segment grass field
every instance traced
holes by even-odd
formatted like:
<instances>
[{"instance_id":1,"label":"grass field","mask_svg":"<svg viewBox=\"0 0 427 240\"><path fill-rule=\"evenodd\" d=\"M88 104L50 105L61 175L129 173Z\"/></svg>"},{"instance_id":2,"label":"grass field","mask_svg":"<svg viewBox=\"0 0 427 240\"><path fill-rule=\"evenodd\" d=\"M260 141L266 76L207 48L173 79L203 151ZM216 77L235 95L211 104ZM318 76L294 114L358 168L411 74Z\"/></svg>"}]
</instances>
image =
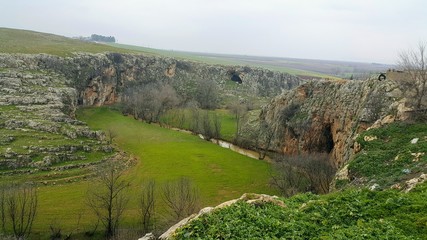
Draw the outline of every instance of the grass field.
<instances>
[{"instance_id":1,"label":"grass field","mask_svg":"<svg viewBox=\"0 0 427 240\"><path fill-rule=\"evenodd\" d=\"M213 118L214 113L219 118L221 125L221 132L220 130L221 139L231 142L235 139L236 125L236 121L235 117L231 114L229 110L223 109L215 109L217 110L200 110L200 113L202 116L206 114L207 111L209 115ZM167 112L161 119L162 122L170 126L183 129L190 130L191 128L192 117L192 113L190 109L172 109Z\"/></svg>"},{"instance_id":2,"label":"grass field","mask_svg":"<svg viewBox=\"0 0 427 240\"><path fill-rule=\"evenodd\" d=\"M57 35L37 32L33 31L4 28L0 28L0 53L23 53L30 54L45 53L64 57L67 56L71 56L73 52L86 52L91 53L114 52L130 53L134 51L118 48L102 44L86 42Z\"/></svg>"},{"instance_id":3,"label":"grass field","mask_svg":"<svg viewBox=\"0 0 427 240\"><path fill-rule=\"evenodd\" d=\"M129 209L125 212L124 227L134 227L137 223L137 204L138 190L144 180L154 178L159 186L166 180L172 180L184 176L189 177L200 189L202 206L214 205L239 196L246 192L252 192L272 194L277 193L268 186L270 165L265 162L249 158L200 139L196 136L144 123L125 116L108 108L100 108L80 109L77 114L79 119L85 121L94 129L114 129L118 134L114 142L119 148L140 159L133 167L127 170L125 176L131 183ZM71 231L76 225L79 218L79 214L83 213L80 223L79 232L89 231L96 220L84 204L85 194L89 185L93 184L93 180L84 181L57 186L44 186L39 188L39 213L34 228L34 232L40 232L33 237L46 236L49 226L53 222L59 223L63 226L64 232ZM161 204L157 212L165 212Z\"/></svg>"}]
</instances>

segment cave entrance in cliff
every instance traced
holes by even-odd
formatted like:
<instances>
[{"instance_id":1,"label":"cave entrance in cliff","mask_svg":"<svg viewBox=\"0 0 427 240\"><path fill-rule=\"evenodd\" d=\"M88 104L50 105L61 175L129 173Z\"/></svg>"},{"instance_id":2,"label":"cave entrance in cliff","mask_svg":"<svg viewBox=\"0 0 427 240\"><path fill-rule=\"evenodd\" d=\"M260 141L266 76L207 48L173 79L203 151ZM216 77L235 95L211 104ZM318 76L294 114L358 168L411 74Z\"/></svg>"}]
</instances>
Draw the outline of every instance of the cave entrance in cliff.
<instances>
[{"instance_id":1,"label":"cave entrance in cliff","mask_svg":"<svg viewBox=\"0 0 427 240\"><path fill-rule=\"evenodd\" d=\"M323 132L324 142L324 151L328 153L330 153L334 148L334 143L333 136L331 130L331 125L327 125L324 130Z\"/></svg>"}]
</instances>

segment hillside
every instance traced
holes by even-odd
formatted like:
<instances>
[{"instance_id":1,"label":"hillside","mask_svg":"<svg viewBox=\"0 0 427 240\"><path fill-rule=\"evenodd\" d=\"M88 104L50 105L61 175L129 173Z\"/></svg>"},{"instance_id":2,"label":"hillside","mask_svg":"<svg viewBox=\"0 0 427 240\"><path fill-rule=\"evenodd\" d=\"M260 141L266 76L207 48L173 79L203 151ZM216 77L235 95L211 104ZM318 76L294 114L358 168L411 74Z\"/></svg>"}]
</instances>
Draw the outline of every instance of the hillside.
<instances>
[{"instance_id":1,"label":"hillside","mask_svg":"<svg viewBox=\"0 0 427 240\"><path fill-rule=\"evenodd\" d=\"M129 50L140 51L145 53L195 61L211 64L232 65L245 65L253 67L260 67L275 71L286 72L307 79L318 78L329 79L334 79L351 78L363 80L371 75L375 75L386 70L394 67L394 65L374 63L351 62L324 60L302 59L279 57L255 56L224 54L204 53L166 50L156 49L116 43L109 43L108 45Z\"/></svg>"},{"instance_id":2,"label":"hillside","mask_svg":"<svg viewBox=\"0 0 427 240\"><path fill-rule=\"evenodd\" d=\"M75 52L101 53L102 52L119 52L128 53L133 51L117 48L103 44L86 42L61 36L57 35L32 31L6 28L0 28L0 53L18 53L35 54L42 53L55 55L63 57L70 56Z\"/></svg>"},{"instance_id":3,"label":"hillside","mask_svg":"<svg viewBox=\"0 0 427 240\"><path fill-rule=\"evenodd\" d=\"M342 190L324 195L304 194L298 194L290 198L267 201L247 201L247 197L241 199L227 207L220 206L215 209L208 209L202 210L200 215L163 238L170 239L225 239L229 238L238 239L271 238L286 239L290 238L295 239L425 239L427 235L427 204L425 200L427 196L427 182L421 183L427 180L427 159L424 155L427 133L426 124L407 124L397 123L368 131L359 136L359 141L362 145L361 149L349 163L349 178L342 178L338 180L337 184ZM363 140L367 136L376 136L379 138L367 141ZM416 144L410 142L413 138L421 139ZM421 152L416 157L410 152ZM401 156L396 160L395 155ZM401 138L404 131L405 137Z\"/></svg>"}]
</instances>

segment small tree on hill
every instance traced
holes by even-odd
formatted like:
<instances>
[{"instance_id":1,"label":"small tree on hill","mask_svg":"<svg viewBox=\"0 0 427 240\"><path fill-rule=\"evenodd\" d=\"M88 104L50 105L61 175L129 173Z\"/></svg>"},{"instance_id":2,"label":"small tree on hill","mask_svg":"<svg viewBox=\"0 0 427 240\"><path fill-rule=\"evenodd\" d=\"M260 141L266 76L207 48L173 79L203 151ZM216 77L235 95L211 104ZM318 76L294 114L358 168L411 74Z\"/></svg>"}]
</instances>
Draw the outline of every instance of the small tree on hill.
<instances>
[{"instance_id":1,"label":"small tree on hill","mask_svg":"<svg viewBox=\"0 0 427 240\"><path fill-rule=\"evenodd\" d=\"M409 74L411 82L410 86L415 89L415 101L414 106L416 110L422 109L423 100L425 100L426 96L427 72L427 55L426 50L427 42L420 42L417 48L404 51L400 53L399 58L398 64L403 71Z\"/></svg>"},{"instance_id":2,"label":"small tree on hill","mask_svg":"<svg viewBox=\"0 0 427 240\"><path fill-rule=\"evenodd\" d=\"M153 229L154 229L154 220L153 222L155 211L155 184L155 180L151 179L143 184L141 193L139 201L140 211L140 215L144 234L145 233L147 233Z\"/></svg>"},{"instance_id":3,"label":"small tree on hill","mask_svg":"<svg viewBox=\"0 0 427 240\"><path fill-rule=\"evenodd\" d=\"M125 191L129 185L129 182L123 179L123 172L118 169L116 165L109 165L100 175L96 187L89 190L87 194L87 201L88 205L93 211L104 226L105 228L105 234L107 238L114 236L117 232L119 224L121 218L128 200L128 198Z\"/></svg>"},{"instance_id":4,"label":"small tree on hill","mask_svg":"<svg viewBox=\"0 0 427 240\"><path fill-rule=\"evenodd\" d=\"M181 177L176 181L167 181L163 187L163 198L168 207L172 210L177 220L179 220L183 217L192 214L197 208L199 204L199 192L197 188L192 184L191 180L185 177Z\"/></svg>"},{"instance_id":5,"label":"small tree on hill","mask_svg":"<svg viewBox=\"0 0 427 240\"><path fill-rule=\"evenodd\" d=\"M31 232L33 223L36 215L38 203L38 196L36 187L31 184L18 185L14 184L7 186L2 186L0 190L0 212L2 232L6 233L11 232L16 239L24 239L28 237Z\"/></svg>"}]
</instances>

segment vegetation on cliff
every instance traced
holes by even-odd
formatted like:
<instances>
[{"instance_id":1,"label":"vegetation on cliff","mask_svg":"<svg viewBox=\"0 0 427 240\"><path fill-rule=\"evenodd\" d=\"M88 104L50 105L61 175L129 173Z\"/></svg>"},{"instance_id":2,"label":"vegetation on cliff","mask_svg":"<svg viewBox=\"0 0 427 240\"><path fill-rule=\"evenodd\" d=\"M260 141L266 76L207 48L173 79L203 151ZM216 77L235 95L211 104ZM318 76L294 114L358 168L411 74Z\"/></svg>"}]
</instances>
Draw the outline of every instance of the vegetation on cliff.
<instances>
[{"instance_id":1,"label":"vegetation on cliff","mask_svg":"<svg viewBox=\"0 0 427 240\"><path fill-rule=\"evenodd\" d=\"M409 193L402 193L395 190L377 191L372 191L365 189L348 189L344 191L321 196L310 194L301 194L283 200L286 208L269 203L259 205L249 204L243 202L235 204L229 207L217 210L210 214L203 215L199 218L192 221L186 226L180 229L174 237L178 239L286 239L425 239L427 235L427 205L424 201L427 197L427 184L423 184Z\"/></svg>"},{"instance_id":2,"label":"vegetation on cliff","mask_svg":"<svg viewBox=\"0 0 427 240\"><path fill-rule=\"evenodd\" d=\"M374 185L378 188L388 188L392 186L399 189L405 187L405 181L418 177L422 174L427 172L427 157L426 153L427 145L427 124L423 123L410 124L408 123L397 122L392 124L366 131L359 135L356 141L360 144L360 151L349 164L348 168L349 174L349 178L348 182L359 185ZM344 184L345 180L339 183Z\"/></svg>"},{"instance_id":3,"label":"vegetation on cliff","mask_svg":"<svg viewBox=\"0 0 427 240\"><path fill-rule=\"evenodd\" d=\"M426 160L425 156L427 129L425 123L395 123L376 129L372 129L361 134L357 141L361 144L361 149L350 163L349 167L351 184L343 185L342 179L337 181L342 190L324 195L316 195L309 193L296 195L290 198L282 199L286 207L277 206L269 203L259 205L240 203L203 215L177 231L175 239L224 239L228 238L241 239L261 238L266 239L276 238L285 239L425 239L427 235L427 204L425 200L427 196L427 182L422 183L422 179L412 182L419 183L417 187L407 185L409 179L418 177L426 172ZM415 188L406 193L411 188Z\"/></svg>"}]
</instances>

